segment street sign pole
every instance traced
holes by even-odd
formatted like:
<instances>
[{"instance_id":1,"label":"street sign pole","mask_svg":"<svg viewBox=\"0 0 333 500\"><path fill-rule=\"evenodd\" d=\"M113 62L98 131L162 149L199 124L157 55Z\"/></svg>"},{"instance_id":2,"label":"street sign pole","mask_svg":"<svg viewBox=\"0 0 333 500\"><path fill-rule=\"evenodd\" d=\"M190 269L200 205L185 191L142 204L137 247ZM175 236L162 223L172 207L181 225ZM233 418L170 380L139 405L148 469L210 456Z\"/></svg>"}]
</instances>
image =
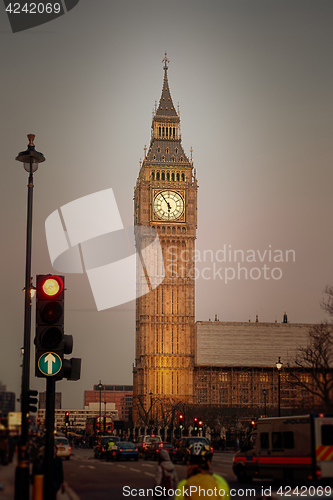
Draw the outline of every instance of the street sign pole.
<instances>
[{"instance_id":1,"label":"street sign pole","mask_svg":"<svg viewBox=\"0 0 333 500\"><path fill-rule=\"evenodd\" d=\"M45 434L45 454L44 461L45 459L44 482L44 498L46 499L55 500L54 481L54 438L55 416L55 378L51 376L46 378L46 404L45 427L46 427Z\"/></svg>"}]
</instances>

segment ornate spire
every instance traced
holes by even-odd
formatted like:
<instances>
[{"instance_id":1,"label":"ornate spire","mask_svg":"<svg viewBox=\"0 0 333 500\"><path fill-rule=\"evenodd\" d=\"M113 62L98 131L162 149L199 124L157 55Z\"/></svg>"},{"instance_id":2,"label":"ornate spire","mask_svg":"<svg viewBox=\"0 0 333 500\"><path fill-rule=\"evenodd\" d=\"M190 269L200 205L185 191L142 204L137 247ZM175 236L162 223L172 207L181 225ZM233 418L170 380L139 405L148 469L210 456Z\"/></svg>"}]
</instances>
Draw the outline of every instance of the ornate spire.
<instances>
[{"instance_id":1,"label":"ornate spire","mask_svg":"<svg viewBox=\"0 0 333 500\"><path fill-rule=\"evenodd\" d=\"M169 61L167 57L167 53L165 50L165 56L162 61L164 64L164 78L162 91L160 100L159 105L156 111L156 116L163 117L161 116L170 117L178 117L177 113L173 104L169 87L167 71L168 69L168 65Z\"/></svg>"}]
</instances>

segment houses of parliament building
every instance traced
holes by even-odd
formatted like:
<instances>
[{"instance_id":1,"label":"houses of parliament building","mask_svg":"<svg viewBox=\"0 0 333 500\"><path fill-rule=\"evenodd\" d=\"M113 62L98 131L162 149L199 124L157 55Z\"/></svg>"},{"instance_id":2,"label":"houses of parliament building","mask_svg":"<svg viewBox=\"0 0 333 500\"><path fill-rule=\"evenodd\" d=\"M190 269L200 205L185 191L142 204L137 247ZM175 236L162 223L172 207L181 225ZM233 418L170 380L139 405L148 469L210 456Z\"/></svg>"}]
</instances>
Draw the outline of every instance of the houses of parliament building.
<instances>
[{"instance_id":1,"label":"houses of parliament building","mask_svg":"<svg viewBox=\"0 0 333 500\"><path fill-rule=\"evenodd\" d=\"M195 280L191 271L194 267L194 254L197 225L197 192L198 186L192 156L188 157L182 146L180 128L180 116L173 103L168 80L168 60L165 53L163 86L159 103L155 110L152 121L150 146L145 154L136 183L134 197L134 221L136 226L146 226L154 229L158 234L164 261L155 265L158 274L164 273L164 279L160 285L136 300L136 332L135 361L133 369L133 422L139 425L152 407L152 401L161 403L156 408L172 404L209 405L224 407L272 408L277 405L278 376L281 382L281 407L291 409L296 406L314 406L313 396L286 383L289 376L288 367L292 364L298 346L306 344L309 325L288 323L286 314L282 322L262 323L258 321L245 323L215 321L195 322ZM279 357L284 366L280 374L275 367Z\"/></svg>"}]
</instances>

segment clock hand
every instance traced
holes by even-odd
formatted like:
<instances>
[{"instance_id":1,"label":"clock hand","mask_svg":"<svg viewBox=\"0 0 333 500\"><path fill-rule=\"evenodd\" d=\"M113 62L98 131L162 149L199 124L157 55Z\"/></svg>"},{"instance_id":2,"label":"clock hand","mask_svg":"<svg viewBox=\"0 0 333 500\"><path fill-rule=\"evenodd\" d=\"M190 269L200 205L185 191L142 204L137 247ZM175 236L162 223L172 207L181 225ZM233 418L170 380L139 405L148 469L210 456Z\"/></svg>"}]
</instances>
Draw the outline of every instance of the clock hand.
<instances>
[{"instance_id":1,"label":"clock hand","mask_svg":"<svg viewBox=\"0 0 333 500\"><path fill-rule=\"evenodd\" d=\"M168 202L164 196L162 192L161 193L161 194L167 205L168 209L169 213L171 209L171 206Z\"/></svg>"}]
</instances>

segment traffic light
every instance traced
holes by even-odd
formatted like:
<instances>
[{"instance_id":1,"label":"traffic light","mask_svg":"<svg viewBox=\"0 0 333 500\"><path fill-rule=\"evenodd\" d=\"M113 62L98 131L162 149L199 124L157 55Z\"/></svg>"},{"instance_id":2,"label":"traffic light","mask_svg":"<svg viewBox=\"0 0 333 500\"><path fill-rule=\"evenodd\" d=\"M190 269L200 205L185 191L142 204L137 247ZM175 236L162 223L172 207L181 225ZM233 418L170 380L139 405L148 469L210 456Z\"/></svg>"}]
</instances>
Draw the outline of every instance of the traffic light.
<instances>
[{"instance_id":1,"label":"traffic light","mask_svg":"<svg viewBox=\"0 0 333 500\"><path fill-rule=\"evenodd\" d=\"M198 420L198 419L196 416L194 419L194 430L197 430Z\"/></svg>"},{"instance_id":2,"label":"traffic light","mask_svg":"<svg viewBox=\"0 0 333 500\"><path fill-rule=\"evenodd\" d=\"M179 416L179 428L182 429L183 429L183 425L184 417L181 413Z\"/></svg>"},{"instance_id":3,"label":"traffic light","mask_svg":"<svg viewBox=\"0 0 333 500\"><path fill-rule=\"evenodd\" d=\"M38 395L38 391L36 390L29 390L28 393L28 408L29 412L34 413L38 412L37 411L37 407L38 401L37 397Z\"/></svg>"},{"instance_id":4,"label":"traffic light","mask_svg":"<svg viewBox=\"0 0 333 500\"><path fill-rule=\"evenodd\" d=\"M68 360L64 359L64 355L72 353L73 343L73 336L64 334L64 276L50 275L37 275L36 284L36 334L35 338L36 356L35 373L37 377L43 377L54 376L58 380L65 378L72 380L78 380L80 376L81 359L75 358Z\"/></svg>"},{"instance_id":5,"label":"traffic light","mask_svg":"<svg viewBox=\"0 0 333 500\"><path fill-rule=\"evenodd\" d=\"M68 427L69 425L69 418L70 414L71 413L67 412L65 414L65 426Z\"/></svg>"},{"instance_id":6,"label":"traffic light","mask_svg":"<svg viewBox=\"0 0 333 500\"><path fill-rule=\"evenodd\" d=\"M202 430L203 426L203 424L202 420L199 420L198 425L199 430Z\"/></svg>"}]
</instances>

